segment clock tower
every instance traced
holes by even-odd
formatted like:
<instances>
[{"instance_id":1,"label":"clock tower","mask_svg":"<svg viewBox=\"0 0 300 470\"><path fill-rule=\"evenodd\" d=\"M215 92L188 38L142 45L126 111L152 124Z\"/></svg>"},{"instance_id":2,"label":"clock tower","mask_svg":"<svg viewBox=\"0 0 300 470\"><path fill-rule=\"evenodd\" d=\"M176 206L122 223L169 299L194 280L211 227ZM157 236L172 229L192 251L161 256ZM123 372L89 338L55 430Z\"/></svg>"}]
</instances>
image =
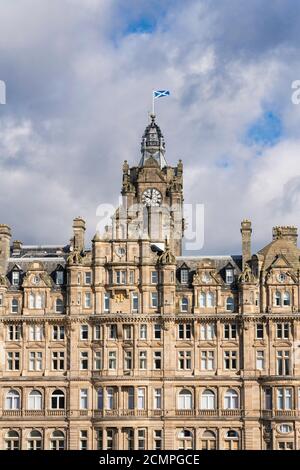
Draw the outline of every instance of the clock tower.
<instances>
[{"instance_id":1,"label":"clock tower","mask_svg":"<svg viewBox=\"0 0 300 470\"><path fill-rule=\"evenodd\" d=\"M164 244L167 240L170 249L175 256L180 256L182 252L182 240L184 227L183 214L183 166L180 159L176 167L168 166L165 156L165 142L160 128L155 121L155 115L151 114L151 121L144 131L141 144L141 158L138 166L129 167L126 160L123 165L123 179L122 190L123 202L115 221L117 229L116 233L122 238L135 239L148 239L154 244L164 249Z\"/></svg>"}]
</instances>

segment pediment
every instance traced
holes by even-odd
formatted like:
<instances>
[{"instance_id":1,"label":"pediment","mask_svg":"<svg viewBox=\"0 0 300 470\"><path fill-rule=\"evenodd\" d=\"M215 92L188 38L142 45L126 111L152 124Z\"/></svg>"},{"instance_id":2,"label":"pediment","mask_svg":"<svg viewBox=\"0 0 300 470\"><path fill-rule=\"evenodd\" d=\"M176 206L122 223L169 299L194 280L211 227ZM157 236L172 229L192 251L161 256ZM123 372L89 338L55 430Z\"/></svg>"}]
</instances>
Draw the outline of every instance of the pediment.
<instances>
[{"instance_id":1,"label":"pediment","mask_svg":"<svg viewBox=\"0 0 300 470\"><path fill-rule=\"evenodd\" d=\"M52 287L53 283L53 282L50 276L47 272L27 271L27 272L22 284L23 287L38 288L40 289Z\"/></svg>"},{"instance_id":2,"label":"pediment","mask_svg":"<svg viewBox=\"0 0 300 470\"><path fill-rule=\"evenodd\" d=\"M285 268L291 268L291 266L289 262L286 257L282 254L278 254L280 255L277 255L273 262L271 263L270 267L272 268L276 268L280 269Z\"/></svg>"}]
</instances>

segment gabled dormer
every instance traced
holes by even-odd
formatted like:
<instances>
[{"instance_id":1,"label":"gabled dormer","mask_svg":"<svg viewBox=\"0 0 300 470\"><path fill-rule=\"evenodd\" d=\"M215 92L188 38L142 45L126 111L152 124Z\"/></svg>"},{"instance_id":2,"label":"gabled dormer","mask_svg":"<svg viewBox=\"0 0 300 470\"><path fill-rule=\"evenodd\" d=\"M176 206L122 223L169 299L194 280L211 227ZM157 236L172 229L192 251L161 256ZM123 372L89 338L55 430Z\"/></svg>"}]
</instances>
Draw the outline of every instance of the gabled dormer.
<instances>
[{"instance_id":1,"label":"gabled dormer","mask_svg":"<svg viewBox=\"0 0 300 470\"><path fill-rule=\"evenodd\" d=\"M9 274L9 279L12 286L16 287L20 286L23 272L21 267L17 264L15 264L11 270Z\"/></svg>"},{"instance_id":2,"label":"gabled dormer","mask_svg":"<svg viewBox=\"0 0 300 470\"><path fill-rule=\"evenodd\" d=\"M183 263L178 270L178 277L180 284L184 285L188 285L189 283L190 274L190 270L189 266L185 263Z\"/></svg>"}]
</instances>

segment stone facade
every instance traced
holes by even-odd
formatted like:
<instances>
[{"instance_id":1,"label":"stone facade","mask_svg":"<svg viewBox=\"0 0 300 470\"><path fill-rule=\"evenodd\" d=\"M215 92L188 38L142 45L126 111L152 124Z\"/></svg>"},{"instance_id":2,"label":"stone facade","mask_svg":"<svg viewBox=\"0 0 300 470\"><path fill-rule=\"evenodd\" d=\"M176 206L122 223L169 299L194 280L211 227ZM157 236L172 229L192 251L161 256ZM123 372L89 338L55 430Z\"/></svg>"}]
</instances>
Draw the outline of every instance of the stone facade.
<instances>
[{"instance_id":1,"label":"stone facade","mask_svg":"<svg viewBox=\"0 0 300 470\"><path fill-rule=\"evenodd\" d=\"M142 157L138 166L130 168L126 161L123 166L122 203L116 212L111 226L102 234L96 233L90 250L85 245L85 222L79 217L74 219L72 239L69 244L58 246L25 246L19 241L11 242L11 231L7 225L0 225L0 449L300 449L300 443L300 299L299 250L297 246L297 230L293 227L274 227L272 241L254 255L251 251L251 222L246 220L241 223L242 256L182 257L181 247L184 225L182 213L183 197L183 169L181 160L175 168L166 164L164 138L153 115L142 139Z\"/></svg>"}]
</instances>

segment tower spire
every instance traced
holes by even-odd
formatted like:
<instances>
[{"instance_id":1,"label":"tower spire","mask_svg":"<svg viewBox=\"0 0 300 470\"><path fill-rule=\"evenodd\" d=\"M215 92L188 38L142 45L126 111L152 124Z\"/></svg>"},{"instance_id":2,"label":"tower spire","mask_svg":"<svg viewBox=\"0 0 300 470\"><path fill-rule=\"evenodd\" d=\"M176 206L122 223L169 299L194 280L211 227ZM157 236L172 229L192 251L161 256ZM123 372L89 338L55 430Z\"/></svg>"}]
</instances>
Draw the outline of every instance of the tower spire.
<instances>
[{"instance_id":1,"label":"tower spire","mask_svg":"<svg viewBox=\"0 0 300 470\"><path fill-rule=\"evenodd\" d=\"M146 128L143 135L141 145L141 149L142 157L139 164L139 168L145 166L150 159L155 160L161 169L167 166L167 163L165 157L165 143L163 135L160 128L156 123L155 119L156 117L153 111L150 115L151 121L149 125Z\"/></svg>"}]
</instances>

